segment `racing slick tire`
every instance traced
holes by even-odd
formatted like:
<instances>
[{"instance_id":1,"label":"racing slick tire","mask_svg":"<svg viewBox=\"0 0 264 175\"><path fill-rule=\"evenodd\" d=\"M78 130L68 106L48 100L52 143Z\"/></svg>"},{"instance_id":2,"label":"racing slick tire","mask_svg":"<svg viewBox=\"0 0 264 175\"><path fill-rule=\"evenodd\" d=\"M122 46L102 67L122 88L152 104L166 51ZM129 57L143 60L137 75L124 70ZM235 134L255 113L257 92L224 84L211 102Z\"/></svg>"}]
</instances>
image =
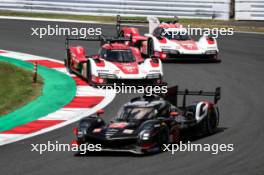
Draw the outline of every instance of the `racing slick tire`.
<instances>
[{"instance_id":1,"label":"racing slick tire","mask_svg":"<svg viewBox=\"0 0 264 175\"><path fill-rule=\"evenodd\" d=\"M64 64L66 68L67 71L72 74L73 72L71 68L71 61L70 57L71 59L71 54L69 50L67 50L66 57L65 61L64 59Z\"/></svg>"},{"instance_id":2,"label":"racing slick tire","mask_svg":"<svg viewBox=\"0 0 264 175\"><path fill-rule=\"evenodd\" d=\"M87 81L89 85L95 87L96 85L92 80L92 72L91 74L92 70L90 69L92 69L90 61L88 61L87 64Z\"/></svg>"},{"instance_id":3,"label":"racing slick tire","mask_svg":"<svg viewBox=\"0 0 264 175\"><path fill-rule=\"evenodd\" d=\"M67 71L71 74L73 73L73 72L70 66L70 62L69 59L65 59L64 61L64 65L65 65Z\"/></svg>"},{"instance_id":4,"label":"racing slick tire","mask_svg":"<svg viewBox=\"0 0 264 175\"><path fill-rule=\"evenodd\" d=\"M201 135L210 135L214 134L217 130L217 129L219 122L219 112L217 108L210 108L207 115L201 122L199 126L200 134Z\"/></svg>"},{"instance_id":5,"label":"racing slick tire","mask_svg":"<svg viewBox=\"0 0 264 175\"><path fill-rule=\"evenodd\" d=\"M213 109L209 110L207 118L207 133L210 135L215 133L217 129L219 122L219 113L218 108L211 108Z\"/></svg>"},{"instance_id":6,"label":"racing slick tire","mask_svg":"<svg viewBox=\"0 0 264 175\"><path fill-rule=\"evenodd\" d=\"M153 39L149 38L151 39L148 39L148 40L147 44L148 42L147 47L147 55L148 57L152 57L154 54L154 46Z\"/></svg>"},{"instance_id":7,"label":"racing slick tire","mask_svg":"<svg viewBox=\"0 0 264 175\"><path fill-rule=\"evenodd\" d=\"M170 136L173 138L170 138L170 142L173 143L177 144L180 143L181 137L180 131L180 127L178 126L174 127L171 131Z\"/></svg>"},{"instance_id":8,"label":"racing slick tire","mask_svg":"<svg viewBox=\"0 0 264 175\"><path fill-rule=\"evenodd\" d=\"M162 128L162 130L159 134L157 138L157 142L160 152L162 152L164 148L165 148L163 144L168 144L169 142L169 130L167 126L166 127L165 126L163 130Z\"/></svg>"},{"instance_id":9,"label":"racing slick tire","mask_svg":"<svg viewBox=\"0 0 264 175\"><path fill-rule=\"evenodd\" d=\"M213 62L218 63L222 62L221 61L221 59L219 59L218 52L217 54L211 55L209 59L213 60Z\"/></svg>"}]
</instances>

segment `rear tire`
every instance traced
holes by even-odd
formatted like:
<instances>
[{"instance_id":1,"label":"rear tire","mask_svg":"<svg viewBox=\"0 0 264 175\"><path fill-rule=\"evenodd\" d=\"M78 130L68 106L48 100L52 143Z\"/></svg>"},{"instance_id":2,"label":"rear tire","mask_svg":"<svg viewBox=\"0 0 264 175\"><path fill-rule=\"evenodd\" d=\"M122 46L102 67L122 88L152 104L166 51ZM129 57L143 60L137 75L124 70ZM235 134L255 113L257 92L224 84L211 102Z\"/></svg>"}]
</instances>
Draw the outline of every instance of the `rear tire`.
<instances>
[{"instance_id":1,"label":"rear tire","mask_svg":"<svg viewBox=\"0 0 264 175\"><path fill-rule=\"evenodd\" d=\"M221 59L219 59L218 53L216 54L211 56L211 59L216 63L220 63L221 61Z\"/></svg>"},{"instance_id":2,"label":"rear tire","mask_svg":"<svg viewBox=\"0 0 264 175\"><path fill-rule=\"evenodd\" d=\"M217 108L212 108L214 109L209 110L207 118L207 133L210 135L216 132L219 122L219 113Z\"/></svg>"},{"instance_id":3,"label":"rear tire","mask_svg":"<svg viewBox=\"0 0 264 175\"><path fill-rule=\"evenodd\" d=\"M200 133L199 131L200 135L211 135L215 133L217 129L219 122L219 113L217 108L212 108L210 109L209 110L207 115L201 122L199 127Z\"/></svg>"}]
</instances>

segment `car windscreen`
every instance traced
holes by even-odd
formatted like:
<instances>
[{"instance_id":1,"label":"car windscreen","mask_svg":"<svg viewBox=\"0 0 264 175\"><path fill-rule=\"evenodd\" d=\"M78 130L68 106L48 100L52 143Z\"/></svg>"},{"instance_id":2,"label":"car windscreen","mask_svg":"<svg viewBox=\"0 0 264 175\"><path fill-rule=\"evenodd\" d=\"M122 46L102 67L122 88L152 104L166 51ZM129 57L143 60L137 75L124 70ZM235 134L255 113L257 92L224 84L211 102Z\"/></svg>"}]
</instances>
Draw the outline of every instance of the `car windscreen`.
<instances>
[{"instance_id":1,"label":"car windscreen","mask_svg":"<svg viewBox=\"0 0 264 175\"><path fill-rule=\"evenodd\" d=\"M187 33L178 31L167 31L169 30L165 31L164 29L164 33L163 31L162 36L163 36L170 40L181 40L179 41L191 40L191 38Z\"/></svg>"},{"instance_id":2,"label":"car windscreen","mask_svg":"<svg viewBox=\"0 0 264 175\"><path fill-rule=\"evenodd\" d=\"M131 50L130 49L128 50L106 50L106 51L102 56L105 60L113 62L134 62L135 60L134 56L133 55Z\"/></svg>"},{"instance_id":3,"label":"car windscreen","mask_svg":"<svg viewBox=\"0 0 264 175\"><path fill-rule=\"evenodd\" d=\"M118 113L118 116L116 118L117 121L123 121L127 122L136 121L144 120L153 118L155 115L156 110L152 107L122 107Z\"/></svg>"}]
</instances>

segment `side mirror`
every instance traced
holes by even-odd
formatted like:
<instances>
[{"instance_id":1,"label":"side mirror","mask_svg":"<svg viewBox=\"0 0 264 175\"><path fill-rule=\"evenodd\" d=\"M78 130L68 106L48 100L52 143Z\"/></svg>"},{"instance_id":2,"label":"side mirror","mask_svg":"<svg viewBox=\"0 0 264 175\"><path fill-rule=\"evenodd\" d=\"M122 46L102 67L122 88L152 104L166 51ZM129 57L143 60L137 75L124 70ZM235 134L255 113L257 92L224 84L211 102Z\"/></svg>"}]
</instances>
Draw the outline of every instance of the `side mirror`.
<instances>
[{"instance_id":1,"label":"side mirror","mask_svg":"<svg viewBox=\"0 0 264 175\"><path fill-rule=\"evenodd\" d=\"M104 114L104 110L102 109L101 109L96 112L97 116L99 116L103 114Z\"/></svg>"},{"instance_id":2,"label":"side mirror","mask_svg":"<svg viewBox=\"0 0 264 175\"><path fill-rule=\"evenodd\" d=\"M179 113L175 111L171 111L173 112L170 112L170 116L175 117L176 117L180 114Z\"/></svg>"},{"instance_id":3,"label":"side mirror","mask_svg":"<svg viewBox=\"0 0 264 175\"><path fill-rule=\"evenodd\" d=\"M163 39L163 35L161 34L157 34L156 37L158 40L162 40Z\"/></svg>"}]
</instances>

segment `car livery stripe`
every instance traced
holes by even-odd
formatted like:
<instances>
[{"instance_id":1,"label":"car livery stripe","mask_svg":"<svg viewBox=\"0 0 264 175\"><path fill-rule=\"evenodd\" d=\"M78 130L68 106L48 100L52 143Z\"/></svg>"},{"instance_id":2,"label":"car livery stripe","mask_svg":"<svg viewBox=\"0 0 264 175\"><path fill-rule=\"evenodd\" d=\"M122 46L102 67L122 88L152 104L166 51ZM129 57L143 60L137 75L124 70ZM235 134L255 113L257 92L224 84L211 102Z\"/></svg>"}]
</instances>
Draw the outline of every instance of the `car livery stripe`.
<instances>
[{"instance_id":1,"label":"car livery stripe","mask_svg":"<svg viewBox=\"0 0 264 175\"><path fill-rule=\"evenodd\" d=\"M77 91L75 96L71 102L66 105L62 108L57 110L56 111L41 117L36 120L27 123L4 131L0 132L0 145L4 145L41 134L45 133L64 126L77 121L84 117L85 117L94 113L98 110L103 108L113 100L115 96L115 91L109 90L96 89L92 87L87 83L83 80L79 78L74 75L68 73L65 68L62 61L52 59L28 54L9 51L4 50L0 50L0 55L4 56L33 63L36 62L40 65L45 66L63 73L73 78L76 84Z\"/></svg>"}]
</instances>

